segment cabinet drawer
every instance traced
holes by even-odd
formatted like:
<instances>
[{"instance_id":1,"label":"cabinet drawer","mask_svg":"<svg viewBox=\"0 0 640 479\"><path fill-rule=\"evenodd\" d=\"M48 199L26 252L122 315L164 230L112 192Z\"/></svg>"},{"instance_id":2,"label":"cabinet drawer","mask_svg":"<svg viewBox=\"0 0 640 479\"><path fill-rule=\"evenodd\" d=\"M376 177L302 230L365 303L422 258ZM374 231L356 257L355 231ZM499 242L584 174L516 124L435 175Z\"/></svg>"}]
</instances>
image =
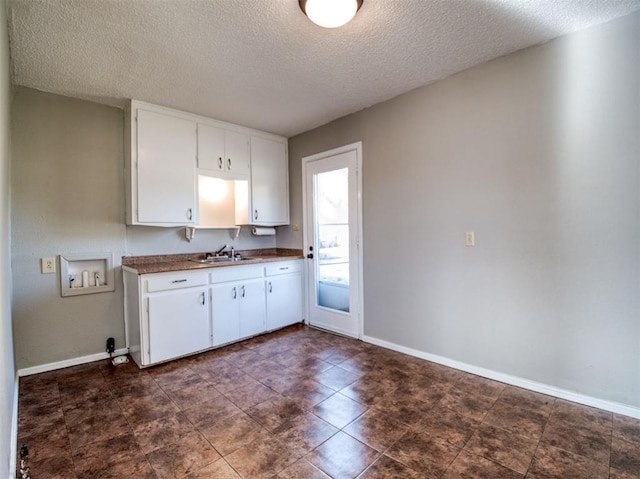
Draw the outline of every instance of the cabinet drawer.
<instances>
[{"instance_id":1,"label":"cabinet drawer","mask_svg":"<svg viewBox=\"0 0 640 479\"><path fill-rule=\"evenodd\" d=\"M152 292L199 286L208 285L208 277L207 273L190 274L188 273L176 273L176 274L152 276L145 279L147 292Z\"/></svg>"},{"instance_id":2,"label":"cabinet drawer","mask_svg":"<svg viewBox=\"0 0 640 479\"><path fill-rule=\"evenodd\" d=\"M265 272L266 276L273 276L283 274L296 273L302 271L302 260L297 261L281 262L276 262L265 266Z\"/></svg>"},{"instance_id":3,"label":"cabinet drawer","mask_svg":"<svg viewBox=\"0 0 640 479\"><path fill-rule=\"evenodd\" d=\"M211 283L217 283L233 281L240 281L248 279L259 278L263 277L263 268L260 266L246 265L248 266L232 266L220 267L211 272L210 275Z\"/></svg>"}]
</instances>

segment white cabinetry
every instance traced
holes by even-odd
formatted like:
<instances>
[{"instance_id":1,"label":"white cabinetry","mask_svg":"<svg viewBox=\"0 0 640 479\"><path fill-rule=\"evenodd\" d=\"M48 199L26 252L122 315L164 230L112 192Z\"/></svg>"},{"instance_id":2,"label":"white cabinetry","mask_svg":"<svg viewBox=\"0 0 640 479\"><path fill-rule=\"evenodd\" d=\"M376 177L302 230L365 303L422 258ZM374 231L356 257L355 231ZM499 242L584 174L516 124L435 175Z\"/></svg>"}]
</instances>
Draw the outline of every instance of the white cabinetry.
<instances>
[{"instance_id":1,"label":"white cabinetry","mask_svg":"<svg viewBox=\"0 0 640 479\"><path fill-rule=\"evenodd\" d=\"M213 347L237 341L240 337L239 309L238 302L238 286L234 283L221 283L217 284L213 284L211 289L212 313Z\"/></svg>"},{"instance_id":2,"label":"white cabinetry","mask_svg":"<svg viewBox=\"0 0 640 479\"><path fill-rule=\"evenodd\" d=\"M197 352L211 347L211 328L208 283L208 274L204 272L174 272L137 275L135 271L123 267L125 291L125 316L127 343L130 354L137 364L142 367Z\"/></svg>"},{"instance_id":3,"label":"white cabinetry","mask_svg":"<svg viewBox=\"0 0 640 479\"><path fill-rule=\"evenodd\" d=\"M191 288L154 295L148 297L149 349L149 363L155 363L178 357L209 348L211 344L208 298L208 288Z\"/></svg>"},{"instance_id":4,"label":"white cabinetry","mask_svg":"<svg viewBox=\"0 0 640 479\"><path fill-rule=\"evenodd\" d=\"M238 265L215 267L205 270L141 274L131 267L123 266L126 344L133 359L140 367L144 367L243 339L299 322L303 319L302 304L302 260L288 260L262 264Z\"/></svg>"},{"instance_id":5,"label":"white cabinetry","mask_svg":"<svg viewBox=\"0 0 640 479\"><path fill-rule=\"evenodd\" d=\"M198 149L197 156L198 167L201 172L225 178L249 177L250 170L249 135L216 127L208 124L198 123L197 128L198 133L197 142Z\"/></svg>"},{"instance_id":6,"label":"white cabinetry","mask_svg":"<svg viewBox=\"0 0 640 479\"><path fill-rule=\"evenodd\" d=\"M288 158L286 138L228 123L138 101L132 99L125 117L125 175L127 183L126 194L126 220L129 225L170 226L198 225L200 203L198 195L198 174L236 182L233 186L234 197L229 200L229 218L239 225L257 225L272 226L289 224ZM206 218L204 226L210 226ZM215 220L211 226L219 226Z\"/></svg>"},{"instance_id":7,"label":"white cabinetry","mask_svg":"<svg viewBox=\"0 0 640 479\"><path fill-rule=\"evenodd\" d=\"M254 279L256 280L244 281L239 288L240 326L240 339L256 335L262 333L266 330L265 315L265 288L263 279Z\"/></svg>"},{"instance_id":8,"label":"white cabinetry","mask_svg":"<svg viewBox=\"0 0 640 479\"><path fill-rule=\"evenodd\" d=\"M302 309L302 260L268 264L265 268L266 284L267 330L272 330L281 328L301 321L303 316Z\"/></svg>"},{"instance_id":9,"label":"white cabinetry","mask_svg":"<svg viewBox=\"0 0 640 479\"><path fill-rule=\"evenodd\" d=\"M211 272L212 296L213 345L217 346L262 333L266 330L265 317L265 286L263 276L263 266L248 265L220 268L216 268Z\"/></svg>"},{"instance_id":10,"label":"white cabinetry","mask_svg":"<svg viewBox=\"0 0 640 479\"><path fill-rule=\"evenodd\" d=\"M152 225L167 226L193 224L197 222L196 213L197 198L195 178L196 166L196 121L150 105L132 102L130 112L128 112L126 133L127 137L126 162L128 186L127 191L127 223L134 225Z\"/></svg>"},{"instance_id":11,"label":"white cabinetry","mask_svg":"<svg viewBox=\"0 0 640 479\"><path fill-rule=\"evenodd\" d=\"M250 186L251 206L248 210L238 210L236 217L236 224L242 224L260 225L271 226L289 224L289 203L287 147L286 143L260 137L251 136L251 179Z\"/></svg>"}]
</instances>

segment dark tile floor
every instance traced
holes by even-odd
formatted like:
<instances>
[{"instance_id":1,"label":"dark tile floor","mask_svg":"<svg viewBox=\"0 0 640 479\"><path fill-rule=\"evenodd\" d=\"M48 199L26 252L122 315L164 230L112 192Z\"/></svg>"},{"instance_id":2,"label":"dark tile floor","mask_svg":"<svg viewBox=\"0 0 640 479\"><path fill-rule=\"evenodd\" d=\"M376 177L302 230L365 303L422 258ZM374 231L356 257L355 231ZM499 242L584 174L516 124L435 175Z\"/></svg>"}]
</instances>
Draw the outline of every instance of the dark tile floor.
<instances>
[{"instance_id":1,"label":"dark tile floor","mask_svg":"<svg viewBox=\"0 0 640 479\"><path fill-rule=\"evenodd\" d=\"M32 478L267 478L507 478L600 478L623 479L640 478L640 421L495 382L371 345L300 326L141 371L133 363L114 367L106 361L20 378L19 443L29 446Z\"/></svg>"}]
</instances>

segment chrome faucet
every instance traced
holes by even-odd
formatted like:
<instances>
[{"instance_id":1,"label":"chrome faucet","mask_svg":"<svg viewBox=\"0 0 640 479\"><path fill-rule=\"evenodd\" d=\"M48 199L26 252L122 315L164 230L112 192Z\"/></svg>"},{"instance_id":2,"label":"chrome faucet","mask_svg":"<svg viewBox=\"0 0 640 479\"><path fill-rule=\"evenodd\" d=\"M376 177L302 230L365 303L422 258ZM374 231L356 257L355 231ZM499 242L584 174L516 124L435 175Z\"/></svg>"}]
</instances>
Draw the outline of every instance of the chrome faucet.
<instances>
[{"instance_id":1,"label":"chrome faucet","mask_svg":"<svg viewBox=\"0 0 640 479\"><path fill-rule=\"evenodd\" d=\"M234 262L236 258L235 257L235 248L232 246L231 245L230 256L231 260L234 260Z\"/></svg>"},{"instance_id":2,"label":"chrome faucet","mask_svg":"<svg viewBox=\"0 0 640 479\"><path fill-rule=\"evenodd\" d=\"M226 244L218 250L212 255L216 257L217 257L221 255L228 246L228 244Z\"/></svg>"}]
</instances>

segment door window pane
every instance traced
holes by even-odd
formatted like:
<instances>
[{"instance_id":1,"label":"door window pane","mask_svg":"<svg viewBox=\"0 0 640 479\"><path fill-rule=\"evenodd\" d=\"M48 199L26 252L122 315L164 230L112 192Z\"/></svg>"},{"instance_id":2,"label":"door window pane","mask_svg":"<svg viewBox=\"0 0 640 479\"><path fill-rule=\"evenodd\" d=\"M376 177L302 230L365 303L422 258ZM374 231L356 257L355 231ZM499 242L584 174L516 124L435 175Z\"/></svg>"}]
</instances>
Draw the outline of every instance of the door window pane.
<instances>
[{"instance_id":1,"label":"door window pane","mask_svg":"<svg viewBox=\"0 0 640 479\"><path fill-rule=\"evenodd\" d=\"M317 301L318 305L342 311L349 312L349 228L348 205L348 167L338 170L317 174L315 180L315 195L316 241L318 258L316 279L318 296Z\"/></svg>"}]
</instances>

